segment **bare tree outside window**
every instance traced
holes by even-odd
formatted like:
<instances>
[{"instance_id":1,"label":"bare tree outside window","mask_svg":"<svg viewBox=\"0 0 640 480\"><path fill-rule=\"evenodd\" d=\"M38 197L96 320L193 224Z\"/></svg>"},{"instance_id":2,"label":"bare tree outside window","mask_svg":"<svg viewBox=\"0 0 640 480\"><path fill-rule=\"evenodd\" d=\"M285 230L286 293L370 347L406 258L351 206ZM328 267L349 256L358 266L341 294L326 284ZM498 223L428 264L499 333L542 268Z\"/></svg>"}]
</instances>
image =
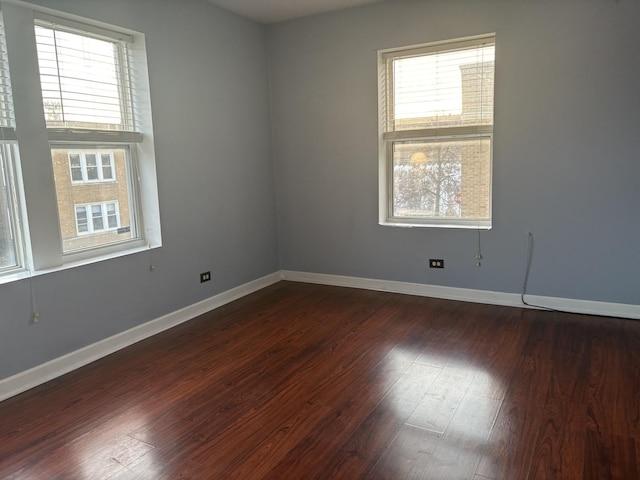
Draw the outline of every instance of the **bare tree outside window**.
<instances>
[{"instance_id":1,"label":"bare tree outside window","mask_svg":"<svg viewBox=\"0 0 640 480\"><path fill-rule=\"evenodd\" d=\"M55 100L45 100L43 104L45 116L45 120L48 122L62 122L62 106L60 102Z\"/></svg>"},{"instance_id":2,"label":"bare tree outside window","mask_svg":"<svg viewBox=\"0 0 640 480\"><path fill-rule=\"evenodd\" d=\"M424 143L412 142L407 144L396 144L394 155L394 215L453 217L460 217L461 169L461 148L459 144L454 142L446 143Z\"/></svg>"}]
</instances>

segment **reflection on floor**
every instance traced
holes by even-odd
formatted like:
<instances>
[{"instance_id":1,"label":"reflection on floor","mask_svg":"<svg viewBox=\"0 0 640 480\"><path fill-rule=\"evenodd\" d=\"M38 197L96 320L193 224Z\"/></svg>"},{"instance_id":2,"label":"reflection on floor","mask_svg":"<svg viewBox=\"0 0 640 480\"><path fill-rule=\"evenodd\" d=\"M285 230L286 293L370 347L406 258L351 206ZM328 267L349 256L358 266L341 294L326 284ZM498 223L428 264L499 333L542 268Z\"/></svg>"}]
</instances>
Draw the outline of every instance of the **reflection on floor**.
<instances>
[{"instance_id":1,"label":"reflection on floor","mask_svg":"<svg viewBox=\"0 0 640 480\"><path fill-rule=\"evenodd\" d=\"M626 321L457 302L343 288L282 282L126 349L54 381L0 403L0 478L23 479L271 479L528 479L638 478L640 453L640 322Z\"/></svg>"}]
</instances>

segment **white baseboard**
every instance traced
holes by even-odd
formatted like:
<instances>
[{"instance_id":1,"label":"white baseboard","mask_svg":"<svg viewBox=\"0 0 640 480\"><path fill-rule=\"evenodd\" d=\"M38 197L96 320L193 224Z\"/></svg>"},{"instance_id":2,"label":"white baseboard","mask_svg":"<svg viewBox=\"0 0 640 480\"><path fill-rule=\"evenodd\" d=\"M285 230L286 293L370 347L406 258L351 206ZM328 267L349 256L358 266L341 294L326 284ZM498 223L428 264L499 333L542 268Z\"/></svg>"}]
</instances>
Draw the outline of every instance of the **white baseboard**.
<instances>
[{"instance_id":1,"label":"white baseboard","mask_svg":"<svg viewBox=\"0 0 640 480\"><path fill-rule=\"evenodd\" d=\"M36 386L58 377L131 345L275 283L281 280L356 288L495 305L530 308L522 304L518 294L392 281L335 275L300 272L283 270L244 284L199 302L103 340L10 377L0 380L0 401L16 395ZM570 312L635 319L640 319L640 305L635 305L527 295L527 302L537 305Z\"/></svg>"},{"instance_id":2,"label":"white baseboard","mask_svg":"<svg viewBox=\"0 0 640 480\"><path fill-rule=\"evenodd\" d=\"M526 308L536 308L529 306L523 305L519 294L421 284L325 274L320 274L282 270L282 280L366 289L470 302ZM531 295L526 295L526 301L531 304L543 307L582 314L586 314L634 319L640 319L640 305L635 305Z\"/></svg>"},{"instance_id":3,"label":"white baseboard","mask_svg":"<svg viewBox=\"0 0 640 480\"><path fill-rule=\"evenodd\" d=\"M239 286L184 308L110 337L7 378L0 380L0 401L23 392L74 370L147 338L192 319L200 315L280 281L281 277L280 271Z\"/></svg>"}]
</instances>

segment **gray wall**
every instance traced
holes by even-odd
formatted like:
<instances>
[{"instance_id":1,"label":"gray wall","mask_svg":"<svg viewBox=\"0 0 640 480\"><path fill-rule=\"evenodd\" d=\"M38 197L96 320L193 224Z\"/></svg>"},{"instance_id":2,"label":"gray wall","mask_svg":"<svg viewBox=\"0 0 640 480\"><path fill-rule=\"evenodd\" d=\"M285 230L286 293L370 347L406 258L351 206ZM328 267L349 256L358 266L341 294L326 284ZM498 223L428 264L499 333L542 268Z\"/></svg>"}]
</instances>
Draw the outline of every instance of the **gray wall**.
<instances>
[{"instance_id":1,"label":"gray wall","mask_svg":"<svg viewBox=\"0 0 640 480\"><path fill-rule=\"evenodd\" d=\"M640 58L637 49L640 44L640 2L629 0L497 1L481 0L394 1L270 26L268 30L281 265L283 269L355 276L505 292L519 292L523 281L527 230L534 233L535 251L528 292L548 296L640 304L640 211L640 143L637 138L640 125ZM481 234L484 259L482 268L475 267L477 231L383 227L377 225L377 81L376 50L487 33L497 32L493 210L493 229ZM445 270L429 270L427 258L445 258Z\"/></svg>"},{"instance_id":2,"label":"gray wall","mask_svg":"<svg viewBox=\"0 0 640 480\"><path fill-rule=\"evenodd\" d=\"M244 19L199 0L39 0L42 5L146 33L163 237L162 249L36 277L33 282L41 323L29 326L31 300L28 280L0 285L0 379L29 368L277 270L278 262L274 191L269 122L268 76L265 27ZM199 284L199 272L212 270L212 282ZM149 262L156 264L156 270L150 273Z\"/></svg>"},{"instance_id":3,"label":"gray wall","mask_svg":"<svg viewBox=\"0 0 640 480\"><path fill-rule=\"evenodd\" d=\"M154 121L163 240L161 249L33 278L41 322L28 326L31 309L28 280L0 285L0 378L7 377L281 268L516 293L522 284L527 230L535 233L535 254L530 283L530 293L562 297L639 304L640 239L640 189L639 94L640 59L638 55L640 4L632 0L494 1L463 0L397 1L263 27L198 0L37 0L44 5L146 33ZM377 226L377 83L376 50L477 34L497 31L497 51L494 177L494 229L482 234L484 265L475 267L477 232L461 230L392 228ZM445 270L428 270L428 257L445 258ZM212 269L213 281L200 285L197 273ZM270 139L273 132L276 181L274 189Z\"/></svg>"}]
</instances>

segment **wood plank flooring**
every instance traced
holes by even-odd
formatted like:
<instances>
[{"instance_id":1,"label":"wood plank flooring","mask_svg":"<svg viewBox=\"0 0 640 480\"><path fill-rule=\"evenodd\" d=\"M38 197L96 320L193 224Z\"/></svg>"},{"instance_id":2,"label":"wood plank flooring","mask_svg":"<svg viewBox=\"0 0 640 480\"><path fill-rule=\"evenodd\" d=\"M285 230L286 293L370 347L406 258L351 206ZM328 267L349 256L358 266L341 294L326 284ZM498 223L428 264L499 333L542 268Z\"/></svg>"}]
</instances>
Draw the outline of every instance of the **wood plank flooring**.
<instances>
[{"instance_id":1,"label":"wood plank flooring","mask_svg":"<svg viewBox=\"0 0 640 480\"><path fill-rule=\"evenodd\" d=\"M177 479L424 479L515 480L538 479L640 479L640 322L492 306L343 288L281 282L126 349L0 404L0 479L172 480Z\"/></svg>"}]
</instances>

